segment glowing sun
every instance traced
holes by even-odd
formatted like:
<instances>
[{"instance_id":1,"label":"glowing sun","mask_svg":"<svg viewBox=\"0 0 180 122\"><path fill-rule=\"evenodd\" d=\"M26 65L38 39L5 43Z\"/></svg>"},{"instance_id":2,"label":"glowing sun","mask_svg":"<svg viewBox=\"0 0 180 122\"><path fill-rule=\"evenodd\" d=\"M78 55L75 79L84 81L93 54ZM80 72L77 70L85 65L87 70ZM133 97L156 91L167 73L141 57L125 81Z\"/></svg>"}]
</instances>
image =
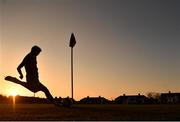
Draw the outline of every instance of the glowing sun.
<instances>
[{"instance_id":1,"label":"glowing sun","mask_svg":"<svg viewBox=\"0 0 180 122\"><path fill-rule=\"evenodd\" d=\"M13 89L9 91L9 95L12 96L17 96L18 93L16 89Z\"/></svg>"}]
</instances>

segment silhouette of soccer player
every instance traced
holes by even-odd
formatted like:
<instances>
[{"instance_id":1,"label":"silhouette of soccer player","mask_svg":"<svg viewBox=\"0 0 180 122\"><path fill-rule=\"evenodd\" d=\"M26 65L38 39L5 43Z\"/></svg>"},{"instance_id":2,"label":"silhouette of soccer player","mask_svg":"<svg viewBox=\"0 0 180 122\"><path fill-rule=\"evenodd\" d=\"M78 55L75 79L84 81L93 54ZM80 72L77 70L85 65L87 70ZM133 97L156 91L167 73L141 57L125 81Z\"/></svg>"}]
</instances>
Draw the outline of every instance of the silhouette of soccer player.
<instances>
[{"instance_id":1,"label":"silhouette of soccer player","mask_svg":"<svg viewBox=\"0 0 180 122\"><path fill-rule=\"evenodd\" d=\"M47 98L50 102L54 102L54 99L48 89L41 83L40 84L39 78L37 64L37 57L40 53L41 52L41 48L37 46L33 46L31 49L31 52L25 56L25 58L23 60L17 68L18 73L20 74L19 78L22 79L23 79L23 75L20 68L25 67L26 75L26 81L28 82L25 82L21 81L14 77L9 76L5 77L5 80L7 80L23 86L29 90L35 93L39 91L40 91L44 92Z\"/></svg>"}]
</instances>

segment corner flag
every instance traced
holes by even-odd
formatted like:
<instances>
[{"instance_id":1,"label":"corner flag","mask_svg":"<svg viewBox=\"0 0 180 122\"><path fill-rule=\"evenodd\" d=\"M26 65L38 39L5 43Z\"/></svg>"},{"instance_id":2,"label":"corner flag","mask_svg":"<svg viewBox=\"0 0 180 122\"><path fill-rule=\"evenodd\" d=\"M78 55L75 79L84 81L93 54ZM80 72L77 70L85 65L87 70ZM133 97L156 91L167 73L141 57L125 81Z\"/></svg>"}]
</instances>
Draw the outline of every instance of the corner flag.
<instances>
[{"instance_id":1,"label":"corner flag","mask_svg":"<svg viewBox=\"0 0 180 122\"><path fill-rule=\"evenodd\" d=\"M69 47L70 46L72 48L75 46L76 42L76 40L74 34L72 32L70 39Z\"/></svg>"}]
</instances>

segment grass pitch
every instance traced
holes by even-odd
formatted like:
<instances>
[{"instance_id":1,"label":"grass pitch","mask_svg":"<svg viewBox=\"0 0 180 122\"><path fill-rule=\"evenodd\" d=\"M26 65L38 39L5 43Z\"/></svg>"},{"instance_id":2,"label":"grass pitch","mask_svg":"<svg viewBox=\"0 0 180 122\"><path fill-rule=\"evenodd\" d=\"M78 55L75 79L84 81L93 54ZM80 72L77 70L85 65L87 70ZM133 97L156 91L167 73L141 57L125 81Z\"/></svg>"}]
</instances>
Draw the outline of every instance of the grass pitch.
<instances>
[{"instance_id":1,"label":"grass pitch","mask_svg":"<svg viewBox=\"0 0 180 122\"><path fill-rule=\"evenodd\" d=\"M69 108L63 107L57 107L51 104L17 104L14 106L11 104L0 104L0 120L105 120L137 120L180 120L180 105L117 105L113 104L105 105L85 105L81 104L73 105L73 106Z\"/></svg>"}]
</instances>

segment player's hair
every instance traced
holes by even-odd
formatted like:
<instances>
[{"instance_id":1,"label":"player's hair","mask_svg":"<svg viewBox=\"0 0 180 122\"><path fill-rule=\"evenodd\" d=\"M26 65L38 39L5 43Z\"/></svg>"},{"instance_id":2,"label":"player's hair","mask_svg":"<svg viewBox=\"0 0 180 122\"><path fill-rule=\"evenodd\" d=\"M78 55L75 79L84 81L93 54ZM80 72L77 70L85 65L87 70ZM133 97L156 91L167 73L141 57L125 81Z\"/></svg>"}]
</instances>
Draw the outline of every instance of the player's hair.
<instances>
[{"instance_id":1,"label":"player's hair","mask_svg":"<svg viewBox=\"0 0 180 122\"><path fill-rule=\"evenodd\" d=\"M42 51L41 48L35 45L35 47L34 45L31 49L31 52L41 52Z\"/></svg>"}]
</instances>

